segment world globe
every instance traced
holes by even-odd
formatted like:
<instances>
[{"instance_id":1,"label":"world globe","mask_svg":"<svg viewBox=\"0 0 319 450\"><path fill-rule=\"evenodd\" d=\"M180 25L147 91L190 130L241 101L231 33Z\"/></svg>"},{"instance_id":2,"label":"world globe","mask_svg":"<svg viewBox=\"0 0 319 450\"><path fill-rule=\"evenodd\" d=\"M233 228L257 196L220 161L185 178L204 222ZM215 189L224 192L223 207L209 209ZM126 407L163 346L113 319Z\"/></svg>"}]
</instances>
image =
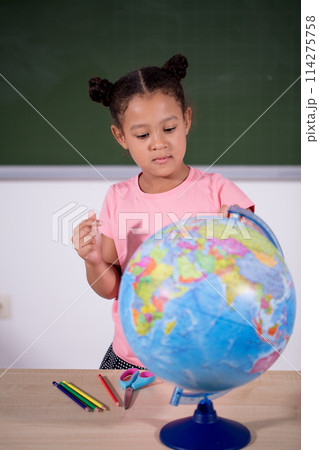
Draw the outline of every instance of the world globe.
<instances>
[{"instance_id":1,"label":"world globe","mask_svg":"<svg viewBox=\"0 0 319 450\"><path fill-rule=\"evenodd\" d=\"M250 382L268 369L282 353L292 333L296 307L295 292L291 275L285 263L279 243L267 225L255 214L237 207L232 207L233 218L223 219L212 217L196 217L166 226L142 243L129 262L122 277L119 295L120 318L125 335L130 346L145 367L159 377L185 389L197 392L222 392Z\"/></svg>"}]
</instances>

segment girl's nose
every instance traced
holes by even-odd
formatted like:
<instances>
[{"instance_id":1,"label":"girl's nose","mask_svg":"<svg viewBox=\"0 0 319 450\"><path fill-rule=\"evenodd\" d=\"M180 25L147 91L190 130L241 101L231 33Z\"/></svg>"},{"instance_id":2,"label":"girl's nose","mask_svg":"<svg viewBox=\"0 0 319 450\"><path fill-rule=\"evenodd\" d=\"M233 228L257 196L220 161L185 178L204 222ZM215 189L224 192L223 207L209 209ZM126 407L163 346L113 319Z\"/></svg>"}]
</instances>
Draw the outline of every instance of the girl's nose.
<instances>
[{"instance_id":1,"label":"girl's nose","mask_svg":"<svg viewBox=\"0 0 319 450\"><path fill-rule=\"evenodd\" d=\"M151 145L152 150L160 150L165 148L166 146L165 140L163 136L158 135L154 135L153 138Z\"/></svg>"}]
</instances>

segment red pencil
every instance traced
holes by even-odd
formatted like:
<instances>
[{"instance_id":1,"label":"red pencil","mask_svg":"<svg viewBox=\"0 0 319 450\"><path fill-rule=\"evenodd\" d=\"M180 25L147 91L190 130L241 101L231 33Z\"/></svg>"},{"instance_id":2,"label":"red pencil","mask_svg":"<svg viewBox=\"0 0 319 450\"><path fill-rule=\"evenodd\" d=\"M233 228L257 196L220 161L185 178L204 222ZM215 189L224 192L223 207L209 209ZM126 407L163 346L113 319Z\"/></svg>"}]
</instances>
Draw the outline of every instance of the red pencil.
<instances>
[{"instance_id":1,"label":"red pencil","mask_svg":"<svg viewBox=\"0 0 319 450\"><path fill-rule=\"evenodd\" d=\"M104 386L110 395L114 402L116 406L120 406L120 404L109 387L106 382L100 374L98 374L98 376Z\"/></svg>"}]
</instances>

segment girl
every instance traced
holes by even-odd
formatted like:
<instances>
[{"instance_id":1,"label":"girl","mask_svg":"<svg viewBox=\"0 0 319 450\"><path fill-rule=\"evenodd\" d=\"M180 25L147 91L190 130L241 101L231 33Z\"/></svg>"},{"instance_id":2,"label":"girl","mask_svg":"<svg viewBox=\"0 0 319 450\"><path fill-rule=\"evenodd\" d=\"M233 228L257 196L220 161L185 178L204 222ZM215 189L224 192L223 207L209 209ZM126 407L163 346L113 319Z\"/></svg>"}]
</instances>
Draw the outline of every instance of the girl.
<instances>
[{"instance_id":1,"label":"girl","mask_svg":"<svg viewBox=\"0 0 319 450\"><path fill-rule=\"evenodd\" d=\"M187 59L181 55L175 55L162 67L147 67L127 74L113 84L107 80L96 77L89 79L90 96L93 100L109 107L114 123L110 128L116 140L131 156L142 171L134 178L115 184L107 191L98 221L95 213L89 211L89 218L80 223L75 229L72 240L78 253L85 261L87 280L97 294L108 299L114 299L112 311L115 328L113 343L108 350L99 369L125 369L131 367L143 368L141 363L133 353L126 340L120 323L117 298L122 274L129 260L139 245L158 230L173 222L200 214L211 215L218 212L227 217L228 205L237 204L243 208L254 208L254 204L237 186L217 173L209 174L184 164L187 136L191 125L192 113L191 108L186 104L180 80L185 77L188 64Z\"/></svg>"}]
</instances>

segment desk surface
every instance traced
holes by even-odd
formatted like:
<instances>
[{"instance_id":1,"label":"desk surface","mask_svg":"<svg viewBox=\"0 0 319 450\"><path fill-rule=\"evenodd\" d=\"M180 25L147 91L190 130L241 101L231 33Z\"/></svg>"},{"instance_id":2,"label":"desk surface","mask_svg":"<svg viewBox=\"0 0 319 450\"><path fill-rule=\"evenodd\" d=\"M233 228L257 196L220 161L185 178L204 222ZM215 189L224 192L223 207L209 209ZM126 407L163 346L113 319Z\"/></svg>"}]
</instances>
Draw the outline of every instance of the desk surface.
<instances>
[{"instance_id":1,"label":"desk surface","mask_svg":"<svg viewBox=\"0 0 319 450\"><path fill-rule=\"evenodd\" d=\"M175 407L169 404L174 386L157 378L153 384L134 392L131 406L128 410L115 406L97 375L101 373L112 387L113 391L123 404L123 391L117 383L121 371L93 370L30 370L14 369L6 372L0 379L0 448L51 449L107 448L112 449L166 449L159 439L160 429L170 421L192 415L197 405L182 405ZM234 390L213 402L218 416L239 421L250 429L252 439L247 449L300 449L300 374L290 371L268 371L256 380ZM59 382L63 380L72 382L90 394L108 407L108 412L86 412L70 400L51 384L53 380ZM5 370L0 370L1 375Z\"/></svg>"}]
</instances>

